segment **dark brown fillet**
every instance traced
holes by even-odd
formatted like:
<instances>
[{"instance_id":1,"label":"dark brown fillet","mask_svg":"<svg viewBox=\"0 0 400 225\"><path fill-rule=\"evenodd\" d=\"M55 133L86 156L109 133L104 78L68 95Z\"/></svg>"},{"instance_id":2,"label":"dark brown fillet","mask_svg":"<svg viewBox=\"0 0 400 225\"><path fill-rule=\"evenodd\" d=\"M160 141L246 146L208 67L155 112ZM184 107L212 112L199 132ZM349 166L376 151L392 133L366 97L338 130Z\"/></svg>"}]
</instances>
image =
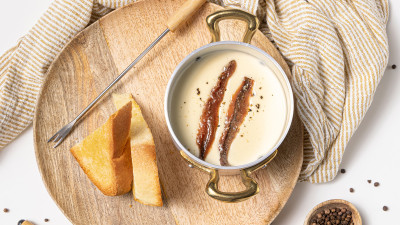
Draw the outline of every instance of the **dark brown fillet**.
<instances>
[{"instance_id":1,"label":"dark brown fillet","mask_svg":"<svg viewBox=\"0 0 400 225\"><path fill-rule=\"evenodd\" d=\"M236 61L232 59L224 69L224 70L218 78L217 84L213 88L207 101L204 106L202 114L200 119L200 123L197 135L196 142L199 148L200 152L200 158L205 159L210 149L215 138L215 134L218 126L219 110L220 105L224 97L225 92L227 84L229 79L236 70Z\"/></svg>"},{"instance_id":2,"label":"dark brown fillet","mask_svg":"<svg viewBox=\"0 0 400 225\"><path fill-rule=\"evenodd\" d=\"M232 97L232 100L229 106L224 129L223 133L220 139L218 148L220 152L220 164L223 166L229 166L227 158L228 153L231 145L233 141L240 129L240 126L243 122L249 110L249 103L252 92L252 89L255 81L249 78L245 77L241 85L237 90Z\"/></svg>"}]
</instances>

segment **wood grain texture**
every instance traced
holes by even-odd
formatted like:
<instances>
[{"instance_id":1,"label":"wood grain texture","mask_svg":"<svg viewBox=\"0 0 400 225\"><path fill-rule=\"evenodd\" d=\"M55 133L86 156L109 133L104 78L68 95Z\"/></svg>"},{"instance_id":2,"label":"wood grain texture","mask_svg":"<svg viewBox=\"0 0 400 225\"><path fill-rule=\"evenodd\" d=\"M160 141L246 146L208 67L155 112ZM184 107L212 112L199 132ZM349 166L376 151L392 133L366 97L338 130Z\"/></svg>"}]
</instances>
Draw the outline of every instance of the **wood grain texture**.
<instances>
[{"instance_id":1,"label":"wood grain texture","mask_svg":"<svg viewBox=\"0 0 400 225\"><path fill-rule=\"evenodd\" d=\"M165 29L165 22L183 2L183 0L162 1L158 0L147 0L131 4L112 13L93 24L75 37L55 60L50 68L39 98L34 123L34 137L37 162L45 185L49 193L62 211L75 224L245 224L269 224L281 210L288 199L297 181L302 162L302 126L296 114L292 126L275 159L264 169L257 171L252 175L259 184L260 193L249 200L240 203L230 204L219 202L207 196L204 190L209 176L195 169L190 169L173 145L166 126L163 109L164 94L168 80L177 64L188 54L197 48L208 43L211 39L204 18L211 13L222 8L216 5L207 3L177 31L169 34L133 69L110 91L117 93L131 92L142 109L145 118L153 132L161 181L164 194L164 207L151 207L135 202L131 194L115 197L104 196L88 179L70 153L69 148L80 141L102 124L114 111L111 94L107 94L84 118L57 150L45 141L62 126L71 120L92 100L149 44ZM262 33L258 31L253 39L252 44L264 50L274 57L283 68L290 78L290 71L281 55ZM240 40L245 29L241 21L229 21L220 22L222 40ZM225 191L237 191L244 188L238 176L223 176L220 182L221 189Z\"/></svg>"}]
</instances>

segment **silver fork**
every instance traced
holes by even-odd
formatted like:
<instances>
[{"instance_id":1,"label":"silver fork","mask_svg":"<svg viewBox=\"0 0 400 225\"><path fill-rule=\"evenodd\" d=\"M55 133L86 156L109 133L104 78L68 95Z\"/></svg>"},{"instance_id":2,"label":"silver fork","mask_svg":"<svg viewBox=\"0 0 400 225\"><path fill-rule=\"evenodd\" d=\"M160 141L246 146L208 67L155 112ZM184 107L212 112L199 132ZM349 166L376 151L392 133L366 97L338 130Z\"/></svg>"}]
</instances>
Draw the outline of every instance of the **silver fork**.
<instances>
[{"instance_id":1,"label":"silver fork","mask_svg":"<svg viewBox=\"0 0 400 225\"><path fill-rule=\"evenodd\" d=\"M174 32L179 26L181 24L202 6L207 0L188 0L169 18L166 24L167 28L160 36L156 39L135 59L115 80L94 100L73 120L62 128L49 139L48 142L52 141L57 142L54 146L55 149L65 138L69 134L76 123L103 95L116 83L138 62L167 34L170 31Z\"/></svg>"},{"instance_id":2,"label":"silver fork","mask_svg":"<svg viewBox=\"0 0 400 225\"><path fill-rule=\"evenodd\" d=\"M57 132L47 141L48 143L52 141L57 143L52 148L56 148L65 138L71 131L72 129L75 125L78 120L89 110L90 110L101 97L116 83L136 64L162 39L169 31L168 27L159 37L155 40L136 58L118 77L104 90L98 96L73 120L62 128Z\"/></svg>"}]
</instances>

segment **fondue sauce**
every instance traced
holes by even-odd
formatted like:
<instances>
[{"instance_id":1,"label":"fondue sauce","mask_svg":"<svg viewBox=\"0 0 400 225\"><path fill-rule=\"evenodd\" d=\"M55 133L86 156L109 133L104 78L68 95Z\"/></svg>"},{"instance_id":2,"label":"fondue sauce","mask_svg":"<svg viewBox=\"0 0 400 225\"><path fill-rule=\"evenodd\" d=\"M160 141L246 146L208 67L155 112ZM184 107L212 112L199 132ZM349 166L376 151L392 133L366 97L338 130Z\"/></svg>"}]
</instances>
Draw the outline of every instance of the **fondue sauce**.
<instances>
[{"instance_id":1,"label":"fondue sauce","mask_svg":"<svg viewBox=\"0 0 400 225\"><path fill-rule=\"evenodd\" d=\"M196 156L214 165L227 165L236 166L250 163L271 152L284 132L287 110L285 93L280 82L273 72L265 63L250 55L239 51L218 51L196 59L186 70L178 82L173 94L174 102L171 113L174 131L183 145ZM233 61L236 62L236 68L228 78L220 100L213 109L218 111L212 119L208 120L203 115L204 110L211 109L209 100L215 87L221 82L219 79ZM199 141L198 135L202 127L216 129L211 129L213 137L207 135L200 138L206 144L198 145ZM203 131L203 135L208 133Z\"/></svg>"}]
</instances>

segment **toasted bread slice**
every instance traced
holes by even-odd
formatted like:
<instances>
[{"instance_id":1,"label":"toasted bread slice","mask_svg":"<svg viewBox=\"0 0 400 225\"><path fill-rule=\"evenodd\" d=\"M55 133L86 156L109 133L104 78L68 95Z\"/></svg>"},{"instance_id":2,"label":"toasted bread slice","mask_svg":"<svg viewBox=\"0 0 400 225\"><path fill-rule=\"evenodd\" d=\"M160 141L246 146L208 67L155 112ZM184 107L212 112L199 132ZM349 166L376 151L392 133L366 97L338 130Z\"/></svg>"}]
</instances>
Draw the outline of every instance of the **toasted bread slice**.
<instances>
[{"instance_id":1,"label":"toasted bread slice","mask_svg":"<svg viewBox=\"0 0 400 225\"><path fill-rule=\"evenodd\" d=\"M134 199L139 202L147 205L158 206L163 206L162 198L157 165L156 158L155 146L152 133L142 115L140 107L134 100L131 94L113 94L114 104L118 108L132 101L132 108L131 131L130 138L133 174L133 186L132 188Z\"/></svg>"},{"instance_id":2,"label":"toasted bread slice","mask_svg":"<svg viewBox=\"0 0 400 225\"><path fill-rule=\"evenodd\" d=\"M130 146L130 141L129 141L132 104L128 102L116 112L100 127L88 136L80 143L71 148L71 152L83 170L95 186L104 194L110 196L125 194L131 190L133 177L132 172L132 166Z\"/></svg>"}]
</instances>

